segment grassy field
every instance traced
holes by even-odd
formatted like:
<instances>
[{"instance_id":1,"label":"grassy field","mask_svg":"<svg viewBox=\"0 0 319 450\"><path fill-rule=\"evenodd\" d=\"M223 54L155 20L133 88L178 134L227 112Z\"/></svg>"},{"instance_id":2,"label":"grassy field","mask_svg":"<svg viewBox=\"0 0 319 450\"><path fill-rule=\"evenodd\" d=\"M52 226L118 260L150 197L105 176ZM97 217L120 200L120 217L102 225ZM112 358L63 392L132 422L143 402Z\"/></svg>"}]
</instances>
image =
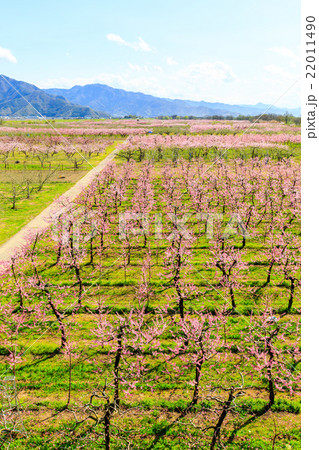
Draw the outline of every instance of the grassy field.
<instances>
[{"instance_id":1,"label":"grassy field","mask_svg":"<svg viewBox=\"0 0 319 450\"><path fill-rule=\"evenodd\" d=\"M69 182L53 182L51 183L47 183L40 192L32 193L29 199L20 198L16 203L16 209L12 209L12 204L9 199L11 194L7 183L0 183L0 193L2 200L0 203L0 212L1 216L0 227L0 245L3 243L15 234L25 225L36 216L59 196L68 190L73 184Z\"/></svg>"},{"instance_id":2,"label":"grassy field","mask_svg":"<svg viewBox=\"0 0 319 450\"><path fill-rule=\"evenodd\" d=\"M15 432L8 430L1 435L3 448L76 449L84 448L139 449L300 449L299 347L300 295L299 247L300 243L299 165L300 145L291 143L285 154L264 149L232 150L213 167L200 151L189 158L188 150L180 149L177 158L174 152L165 151L160 160L154 159L155 149L142 155L136 150L129 159L119 156L77 200L73 213L65 215L60 228L49 230L40 237L2 279L0 367L2 374L16 376L21 411ZM6 212L11 227L18 227L42 204L41 196L46 195L45 204L68 187L81 172L57 171L39 194L17 202L17 211ZM139 216L128 216L124 233L120 225L126 212L147 214L149 230L146 234ZM208 224L202 214L214 213L212 236L207 231ZM9 185L1 179L0 190L5 193ZM274 397L270 405L271 391L270 381L274 381ZM232 223L235 212L243 221ZM248 235L242 232L242 222L247 227ZM190 236L178 224L183 222Z\"/></svg>"},{"instance_id":3,"label":"grassy field","mask_svg":"<svg viewBox=\"0 0 319 450\"><path fill-rule=\"evenodd\" d=\"M107 145L103 151L89 156L80 152L82 148L78 147L79 153L70 158L61 150L44 158L38 158L37 151L30 155L26 152L16 151L6 160L6 169L0 161L0 212L1 216L0 225L0 245L5 242L58 197L65 192L116 148L118 141ZM73 165L77 162L77 168Z\"/></svg>"}]
</instances>

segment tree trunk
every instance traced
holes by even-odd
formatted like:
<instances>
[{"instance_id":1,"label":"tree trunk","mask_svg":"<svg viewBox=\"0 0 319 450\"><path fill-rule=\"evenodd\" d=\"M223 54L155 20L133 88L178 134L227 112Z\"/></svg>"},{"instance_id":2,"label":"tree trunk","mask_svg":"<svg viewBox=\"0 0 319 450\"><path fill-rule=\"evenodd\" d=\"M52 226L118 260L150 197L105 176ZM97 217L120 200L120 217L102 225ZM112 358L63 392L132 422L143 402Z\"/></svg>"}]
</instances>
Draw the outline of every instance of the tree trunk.
<instances>
[{"instance_id":1,"label":"tree trunk","mask_svg":"<svg viewBox=\"0 0 319 450\"><path fill-rule=\"evenodd\" d=\"M23 297L21 288L19 284L18 283L14 267L14 263L12 261L12 267L11 265L12 270L13 278L14 276L15 283L18 287L19 295L19 305L22 310L23 306Z\"/></svg>"},{"instance_id":2,"label":"tree trunk","mask_svg":"<svg viewBox=\"0 0 319 450\"><path fill-rule=\"evenodd\" d=\"M80 274L80 270L78 266L76 264L74 267L79 286L78 297L78 306L81 307L82 305L82 301L83 285L82 280Z\"/></svg>"},{"instance_id":3,"label":"tree trunk","mask_svg":"<svg viewBox=\"0 0 319 450\"><path fill-rule=\"evenodd\" d=\"M105 410L104 421L104 428L105 446L105 450L110 450L110 424L111 414L109 410L109 405L108 403L105 407L106 411Z\"/></svg>"},{"instance_id":4,"label":"tree trunk","mask_svg":"<svg viewBox=\"0 0 319 450\"><path fill-rule=\"evenodd\" d=\"M200 356L197 360L196 363L195 384L192 402L191 401L191 406L195 406L198 402L199 396L199 386L201 374L202 366L204 362L204 355L202 350ZM202 341L200 337L200 344L202 348Z\"/></svg>"},{"instance_id":5,"label":"tree trunk","mask_svg":"<svg viewBox=\"0 0 319 450\"><path fill-rule=\"evenodd\" d=\"M274 336L278 334L279 328L277 328L267 340L266 344L267 346L267 350L269 357L267 372L268 383L269 401L268 405L266 406L266 410L269 410L274 403L275 397L275 388L273 380L272 371L272 364L274 360L274 354L271 345L271 341Z\"/></svg>"},{"instance_id":6,"label":"tree trunk","mask_svg":"<svg viewBox=\"0 0 319 450\"><path fill-rule=\"evenodd\" d=\"M271 275L272 269L274 265L274 261L271 261L270 265L268 269L267 275L267 279L264 285L265 286L269 284L271 279Z\"/></svg>"},{"instance_id":7,"label":"tree trunk","mask_svg":"<svg viewBox=\"0 0 319 450\"><path fill-rule=\"evenodd\" d=\"M236 305L235 298L233 289L230 285L229 291L230 289L230 294L232 306L233 311L236 307Z\"/></svg>"},{"instance_id":8,"label":"tree trunk","mask_svg":"<svg viewBox=\"0 0 319 450\"><path fill-rule=\"evenodd\" d=\"M291 309L293 304L294 295L295 285L295 279L292 277L290 277L291 286L290 289L290 294L287 310L288 313Z\"/></svg>"},{"instance_id":9,"label":"tree trunk","mask_svg":"<svg viewBox=\"0 0 319 450\"><path fill-rule=\"evenodd\" d=\"M218 439L219 439L221 427L228 413L234 397L233 391L231 390L228 397L227 401L224 404L223 409L220 416L215 428L212 440L210 447L210 450L214 450Z\"/></svg>"},{"instance_id":10,"label":"tree trunk","mask_svg":"<svg viewBox=\"0 0 319 450\"><path fill-rule=\"evenodd\" d=\"M269 394L269 398L268 409L272 408L271 407L274 403L275 399L275 395L274 384L270 373L270 378L268 384Z\"/></svg>"},{"instance_id":11,"label":"tree trunk","mask_svg":"<svg viewBox=\"0 0 319 450\"><path fill-rule=\"evenodd\" d=\"M90 258L89 265L95 265L93 264L94 260L93 244L93 239L95 238L91 237L90 240Z\"/></svg>"},{"instance_id":12,"label":"tree trunk","mask_svg":"<svg viewBox=\"0 0 319 450\"><path fill-rule=\"evenodd\" d=\"M44 291L48 299L48 302L54 315L56 318L59 325L60 330L61 334L61 348L63 348L66 346L67 340L66 336L66 332L62 317L60 313L53 303L50 293L47 288L44 288Z\"/></svg>"},{"instance_id":13,"label":"tree trunk","mask_svg":"<svg viewBox=\"0 0 319 450\"><path fill-rule=\"evenodd\" d=\"M122 346L123 328L121 327L118 334L117 338L118 346L115 360L114 365L114 390L115 388L114 397L114 402L115 406L119 406L120 401L119 396L119 367L122 354Z\"/></svg>"}]
</instances>

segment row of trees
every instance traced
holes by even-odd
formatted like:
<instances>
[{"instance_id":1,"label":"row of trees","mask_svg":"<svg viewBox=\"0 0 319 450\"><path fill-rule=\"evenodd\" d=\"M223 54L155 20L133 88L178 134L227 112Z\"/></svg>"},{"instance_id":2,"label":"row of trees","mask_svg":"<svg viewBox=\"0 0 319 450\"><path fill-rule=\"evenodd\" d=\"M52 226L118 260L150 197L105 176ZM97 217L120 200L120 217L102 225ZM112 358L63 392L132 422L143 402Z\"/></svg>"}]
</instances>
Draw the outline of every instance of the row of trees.
<instances>
[{"instance_id":1,"label":"row of trees","mask_svg":"<svg viewBox=\"0 0 319 450\"><path fill-rule=\"evenodd\" d=\"M106 141L102 142L96 141L88 142L80 145L64 143L55 145L26 143L17 141L9 141L0 145L0 160L5 170L18 167L25 170L32 168L47 169L51 169L51 166L58 167L63 164L63 159L65 159L64 164L66 167L70 161L74 169L78 169L84 163L93 156L97 156L105 152L106 147L112 144L112 141Z\"/></svg>"},{"instance_id":2,"label":"row of trees","mask_svg":"<svg viewBox=\"0 0 319 450\"><path fill-rule=\"evenodd\" d=\"M210 449L232 442L238 430L271 409L278 394L295 395L299 390L299 367L300 357L297 320L290 315L299 282L299 251L300 191L299 168L293 161L278 162L254 159L245 164L238 159L227 165L222 159L212 168L200 161L193 163L178 160L175 168L168 164L159 172L149 161L139 166L129 162L120 167L110 164L81 196L75 205L61 205L54 230L30 239L25 251L12 261L2 282L3 300L1 330L8 365L14 371L25 358L25 336L37 334L53 321L57 325L60 349L69 363L66 405L59 413L69 412L73 418L66 436L59 437L64 443L73 439L87 447L100 443L107 450L116 439L129 449L136 445L136 428L123 427L123 419L133 412L144 415L138 399L145 390L152 392L157 405L162 384L178 383L184 392L179 410L149 440L149 448L153 448L177 426L196 427L201 431L191 438L195 449L205 441ZM93 349L98 353L93 359L96 370L96 387L84 403L72 405L72 371L75 364L90 356ZM108 302L106 282L114 271L120 272L125 285L129 270L136 275L131 298L121 313L115 314ZM92 313L93 323L90 328L94 337L85 350L73 334L72 325L84 311ZM258 412L239 419L236 415L240 406L239 398L247 399L255 389L261 389L265 400ZM286 306L279 311L273 308L274 289L283 279L286 283ZM252 298L255 306L251 316L240 316L241 299ZM242 320L239 332L234 332L233 319ZM228 436L223 432L226 422L232 431ZM251 268L260 268L256 277ZM149 231L152 215L154 228Z\"/></svg>"},{"instance_id":3,"label":"row of trees","mask_svg":"<svg viewBox=\"0 0 319 450\"><path fill-rule=\"evenodd\" d=\"M139 260L141 252L150 251L152 277L157 280L164 274L166 288L171 287L176 293L180 310L185 302L193 306L192 299L205 296L214 300L214 290L218 288L233 310L238 306L236 296L256 299L268 291L273 282L287 288L287 311L291 310L299 283L300 237L299 233L300 213L300 189L298 168L292 163L269 163L254 160L249 167L236 161L231 169L222 162L214 169L214 176L208 173L204 164L196 166L182 163L174 173L168 165L163 171L162 179L153 176L151 163L145 163L135 179L133 163L126 164L119 170L111 164L81 197L79 204L60 215L53 234L54 240L46 246L47 260L66 271L71 268L79 288L79 306L83 285L101 265L105 265L111 256L116 260L112 270L123 270L124 282L131 267L134 271L134 259ZM197 248L200 242L206 253L204 264L206 289L198 289L198 264L196 260L202 253ZM265 170L270 164L272 176Z\"/></svg>"},{"instance_id":4,"label":"row of trees","mask_svg":"<svg viewBox=\"0 0 319 450\"><path fill-rule=\"evenodd\" d=\"M195 314L187 313L174 314L168 306L159 307L150 314L147 307L151 293L149 278L149 257L144 258L142 275L136 288L137 306L122 315L112 315L101 300L97 302L91 331L95 337L90 342L90 346L83 351L83 345L73 337L70 319L71 308L64 303L70 300L64 286L54 286L45 279L41 273L43 264L34 240L32 248L23 255L28 268L28 276L23 276L13 264L11 268L15 278L16 295L20 298L20 307L12 300L1 306L2 319L0 329L3 347L7 350L6 360L14 373L21 362L25 363L26 355L25 347L21 345L29 334L40 334L47 323L52 322L52 316L58 325L61 341L61 350L69 364L69 370L65 376L69 379L69 387L65 398L66 404L59 412L71 412L74 420L69 424L68 437L91 446L99 440L105 449L110 449L112 438L122 439L133 445L137 430L121 431L119 424L133 409L143 415L143 407L138 405L138 399L142 392L150 390L158 401L158 394L163 384L178 382L184 390L183 401L175 417L156 433L149 447L150 449L174 427L183 423L186 430L197 415L200 419L201 442L210 440L209 448L214 449L220 442L224 421L232 423L240 406L237 401L240 396L247 400L254 389L263 389L268 399L256 413L250 414L236 424L228 438L229 443L235 437L236 431L267 412L274 405L277 394L281 392L291 395L298 393L300 386L300 353L298 339L299 331L295 321L286 320L284 315L276 317L266 304L259 314L246 319L239 335L235 337L226 308L215 308L214 314L201 310ZM92 357L95 367L96 387L88 397L85 403L73 405L71 384L73 365ZM77 317L73 309L72 323ZM68 439L62 434L61 441ZM89 354L94 349L95 357Z\"/></svg>"},{"instance_id":5,"label":"row of trees","mask_svg":"<svg viewBox=\"0 0 319 450\"><path fill-rule=\"evenodd\" d=\"M202 117L192 116L180 116L176 115L168 116L157 116L157 119L162 120L195 120L199 121L204 119L207 120L235 120L255 122L261 118L260 115L244 115L242 114L237 116L227 115L228 116L220 115L210 115ZM262 114L262 121L270 121L283 122L287 124L294 124L300 126L301 122L301 118L297 116L292 115L288 111L284 114Z\"/></svg>"}]
</instances>

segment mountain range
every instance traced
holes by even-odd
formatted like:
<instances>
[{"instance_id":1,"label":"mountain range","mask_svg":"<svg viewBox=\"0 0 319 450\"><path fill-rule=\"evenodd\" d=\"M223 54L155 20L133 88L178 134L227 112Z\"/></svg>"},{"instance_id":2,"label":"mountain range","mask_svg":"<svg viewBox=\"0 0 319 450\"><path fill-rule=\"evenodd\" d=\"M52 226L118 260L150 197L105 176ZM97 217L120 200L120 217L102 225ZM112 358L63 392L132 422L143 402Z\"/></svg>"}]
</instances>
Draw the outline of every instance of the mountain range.
<instances>
[{"instance_id":1,"label":"mountain range","mask_svg":"<svg viewBox=\"0 0 319 450\"><path fill-rule=\"evenodd\" d=\"M0 116L19 117L37 117L41 115L48 117L69 117L67 118L86 117L99 118L101 115L87 106L70 103L66 98L49 94L33 85L22 81L18 81L2 75L0 77Z\"/></svg>"},{"instance_id":2,"label":"mountain range","mask_svg":"<svg viewBox=\"0 0 319 450\"><path fill-rule=\"evenodd\" d=\"M25 82L0 75L0 116L19 117L35 116L39 115L32 106L42 115L48 117L83 118L122 117L132 115L143 117L174 116L188 116L201 117L217 115L223 116L254 115L260 115L266 111L270 114L283 114L287 112L296 116L300 116L300 108L291 109L279 108L272 106L267 110L269 106L261 103L254 105L235 105L197 101L162 98L137 92L131 92L101 84L92 84L84 86L75 86L69 89L63 89L53 88L44 90Z\"/></svg>"},{"instance_id":3,"label":"mountain range","mask_svg":"<svg viewBox=\"0 0 319 450\"><path fill-rule=\"evenodd\" d=\"M254 105L232 105L221 103L213 103L202 101L181 100L156 97L137 92L131 92L120 89L116 89L102 84L92 84L83 86L75 86L69 89L45 89L46 92L53 95L61 95L70 101L82 105L90 106L94 110L107 112L115 117L121 117L129 115L135 115L145 117L170 116L175 115L184 116L188 116L192 115L198 117L217 115L225 116L230 115L236 116L240 115L258 115L264 113L269 106L261 103ZM272 106L267 113L272 114L285 114L287 109L274 107ZM294 115L300 115L300 108L288 110L288 112Z\"/></svg>"}]
</instances>

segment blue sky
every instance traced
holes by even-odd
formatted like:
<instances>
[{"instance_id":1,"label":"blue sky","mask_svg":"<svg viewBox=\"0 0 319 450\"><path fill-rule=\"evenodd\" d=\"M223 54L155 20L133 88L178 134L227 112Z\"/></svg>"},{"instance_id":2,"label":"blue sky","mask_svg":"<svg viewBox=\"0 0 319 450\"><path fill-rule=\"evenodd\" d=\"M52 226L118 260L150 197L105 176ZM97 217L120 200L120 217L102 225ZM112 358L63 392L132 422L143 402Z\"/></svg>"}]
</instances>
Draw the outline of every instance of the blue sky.
<instances>
[{"instance_id":1,"label":"blue sky","mask_svg":"<svg viewBox=\"0 0 319 450\"><path fill-rule=\"evenodd\" d=\"M70 87L76 84L103 83L114 87L143 92L162 97L225 102L235 104L273 103L299 77L300 27L300 0L195 0L116 0L56 0L51 2L34 0L15 0L1 4L0 55L0 72L13 78L30 82L40 87ZM277 106L296 107L300 105L300 87L298 83L277 102Z\"/></svg>"}]
</instances>

